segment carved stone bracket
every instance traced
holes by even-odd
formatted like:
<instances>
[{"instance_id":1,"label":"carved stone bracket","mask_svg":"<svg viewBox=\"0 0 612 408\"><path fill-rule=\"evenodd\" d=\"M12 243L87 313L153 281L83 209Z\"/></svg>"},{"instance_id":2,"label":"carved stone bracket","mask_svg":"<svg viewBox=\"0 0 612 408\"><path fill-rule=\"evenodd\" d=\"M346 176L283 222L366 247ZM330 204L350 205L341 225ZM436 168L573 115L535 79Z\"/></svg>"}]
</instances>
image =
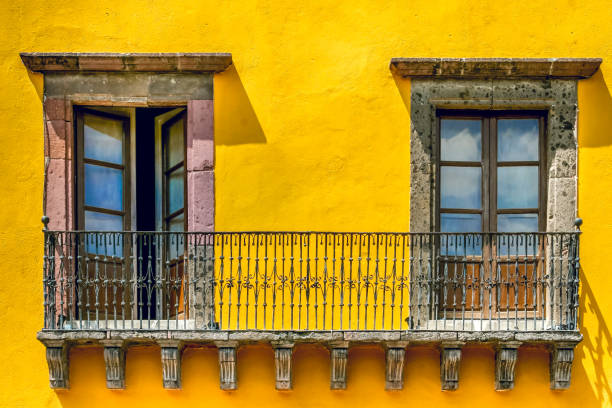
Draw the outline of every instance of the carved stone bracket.
<instances>
[{"instance_id":1,"label":"carved stone bracket","mask_svg":"<svg viewBox=\"0 0 612 408\"><path fill-rule=\"evenodd\" d=\"M45 342L46 348L46 355L49 371L50 387L53 389L69 389L69 349L67 343L63 341L54 342L54 341Z\"/></svg>"},{"instance_id":2,"label":"carved stone bracket","mask_svg":"<svg viewBox=\"0 0 612 408\"><path fill-rule=\"evenodd\" d=\"M386 381L385 390L399 390L403 389L404 381L404 367L406 347L408 346L408 342L398 341L400 342L390 342L385 344L386 352Z\"/></svg>"},{"instance_id":3,"label":"carved stone bracket","mask_svg":"<svg viewBox=\"0 0 612 408\"><path fill-rule=\"evenodd\" d=\"M510 390L514 388L515 368L518 357L518 349L521 344L520 342L504 342L498 344L496 348L495 364L495 390L500 391Z\"/></svg>"},{"instance_id":4,"label":"carved stone bracket","mask_svg":"<svg viewBox=\"0 0 612 408\"><path fill-rule=\"evenodd\" d=\"M273 345L275 354L276 388L278 390L292 390L293 371L292 356L294 343L278 343Z\"/></svg>"},{"instance_id":5,"label":"carved stone bracket","mask_svg":"<svg viewBox=\"0 0 612 408\"><path fill-rule=\"evenodd\" d=\"M348 358L348 342L337 342L329 344L330 350L331 363L330 368L330 389L335 390L342 390L346 389L346 373Z\"/></svg>"},{"instance_id":6,"label":"carved stone bracket","mask_svg":"<svg viewBox=\"0 0 612 408\"><path fill-rule=\"evenodd\" d=\"M569 388L571 379L571 372L574 356L574 349L577 343L554 343L552 347L550 355L550 388L553 390L564 390Z\"/></svg>"},{"instance_id":7,"label":"carved stone bracket","mask_svg":"<svg viewBox=\"0 0 612 408\"><path fill-rule=\"evenodd\" d=\"M99 342L104 346L104 357L106 369L106 378L107 388L112 389L125 389L125 365L126 349L122 340L103 340Z\"/></svg>"},{"instance_id":8,"label":"carved stone bracket","mask_svg":"<svg viewBox=\"0 0 612 408\"><path fill-rule=\"evenodd\" d=\"M238 343L236 342L217 342L219 364L220 386L222 390L237 390L237 375L236 360L237 362L236 354Z\"/></svg>"},{"instance_id":9,"label":"carved stone bracket","mask_svg":"<svg viewBox=\"0 0 612 408\"><path fill-rule=\"evenodd\" d=\"M453 391L458 388L459 378L459 372L462 353L462 347L464 343L460 342L443 342L441 345L440 372L442 390L449 391Z\"/></svg>"},{"instance_id":10,"label":"carved stone bracket","mask_svg":"<svg viewBox=\"0 0 612 408\"><path fill-rule=\"evenodd\" d=\"M182 344L180 341L172 340L162 340L158 342L161 348L161 356L163 379L163 387L167 389L181 389L181 366Z\"/></svg>"}]
</instances>

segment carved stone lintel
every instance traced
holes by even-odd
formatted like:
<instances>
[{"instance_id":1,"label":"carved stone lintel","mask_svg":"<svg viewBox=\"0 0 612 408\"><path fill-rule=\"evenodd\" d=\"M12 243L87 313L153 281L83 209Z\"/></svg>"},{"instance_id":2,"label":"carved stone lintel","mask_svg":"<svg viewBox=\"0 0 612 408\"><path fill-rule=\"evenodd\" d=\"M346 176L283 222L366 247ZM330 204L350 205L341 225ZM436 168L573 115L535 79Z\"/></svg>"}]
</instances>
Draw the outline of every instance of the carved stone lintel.
<instances>
[{"instance_id":1,"label":"carved stone lintel","mask_svg":"<svg viewBox=\"0 0 612 408\"><path fill-rule=\"evenodd\" d=\"M107 388L112 389L125 389L125 362L126 352L123 340L101 340L100 342L104 347L104 357L106 369L106 378Z\"/></svg>"},{"instance_id":2,"label":"carved stone lintel","mask_svg":"<svg viewBox=\"0 0 612 408\"><path fill-rule=\"evenodd\" d=\"M236 353L238 344L235 342L217 342L219 364L220 386L221 390L237 390L237 377L236 360L237 362Z\"/></svg>"},{"instance_id":3,"label":"carved stone lintel","mask_svg":"<svg viewBox=\"0 0 612 408\"><path fill-rule=\"evenodd\" d=\"M50 387L53 389L69 389L69 352L67 344L65 342L53 343L49 342L46 346L46 355L49 371Z\"/></svg>"},{"instance_id":4,"label":"carved stone lintel","mask_svg":"<svg viewBox=\"0 0 612 408\"><path fill-rule=\"evenodd\" d=\"M386 350L386 381L385 390L399 390L403 389L404 377L404 371L405 353L408 342L394 342L385 344Z\"/></svg>"},{"instance_id":5,"label":"carved stone lintel","mask_svg":"<svg viewBox=\"0 0 612 408\"><path fill-rule=\"evenodd\" d=\"M514 388L515 368L518 357L518 349L521 343L519 342L505 342L497 345L495 361L495 390L500 391L510 390Z\"/></svg>"},{"instance_id":6,"label":"carved stone lintel","mask_svg":"<svg viewBox=\"0 0 612 408\"><path fill-rule=\"evenodd\" d=\"M346 373L348 358L348 342L345 344L332 344L330 352L331 356L330 377L330 389L335 390L342 390L346 389Z\"/></svg>"},{"instance_id":7,"label":"carved stone lintel","mask_svg":"<svg viewBox=\"0 0 612 408\"><path fill-rule=\"evenodd\" d=\"M293 369L292 358L293 348L293 344L279 344L274 347L275 357L276 383L276 390L292 390Z\"/></svg>"},{"instance_id":8,"label":"carved stone lintel","mask_svg":"<svg viewBox=\"0 0 612 408\"><path fill-rule=\"evenodd\" d=\"M163 387L167 389L181 389L181 364L182 344L177 341L160 341L159 343L161 347L161 356L163 379Z\"/></svg>"},{"instance_id":9,"label":"carved stone lintel","mask_svg":"<svg viewBox=\"0 0 612 408\"><path fill-rule=\"evenodd\" d=\"M441 344L440 373L442 390L447 391L453 391L458 388L459 378L459 371L462 352L461 348L464 344L460 342L444 342Z\"/></svg>"},{"instance_id":10,"label":"carved stone lintel","mask_svg":"<svg viewBox=\"0 0 612 408\"><path fill-rule=\"evenodd\" d=\"M575 343L555 343L552 347L550 354L550 388L553 390L564 390L569 388L571 379L571 372L574 354Z\"/></svg>"}]
</instances>

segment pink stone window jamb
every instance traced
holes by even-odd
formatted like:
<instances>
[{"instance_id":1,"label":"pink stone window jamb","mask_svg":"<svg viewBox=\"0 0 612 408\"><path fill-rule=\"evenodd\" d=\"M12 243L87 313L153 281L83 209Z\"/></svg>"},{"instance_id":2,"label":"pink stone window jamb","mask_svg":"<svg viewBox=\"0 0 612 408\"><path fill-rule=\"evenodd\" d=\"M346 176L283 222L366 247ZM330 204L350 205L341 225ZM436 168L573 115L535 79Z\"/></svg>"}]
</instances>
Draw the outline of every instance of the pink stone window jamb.
<instances>
[{"instance_id":1,"label":"pink stone window jamb","mask_svg":"<svg viewBox=\"0 0 612 408\"><path fill-rule=\"evenodd\" d=\"M74 200L73 155L73 138L74 130L72 100L61 98L45 98L44 103L45 139L45 164L46 172L43 203L43 211L50 219L49 230L71 230L75 228L74 216L75 206ZM187 209L188 231L212 232L214 228L214 139L213 100L189 100L187 104L187 184L188 198Z\"/></svg>"},{"instance_id":2,"label":"pink stone window jamb","mask_svg":"<svg viewBox=\"0 0 612 408\"><path fill-rule=\"evenodd\" d=\"M214 133L213 110L213 100L193 100L188 102L187 109L187 187L188 200L187 207L188 231L193 232L214 232Z\"/></svg>"}]
</instances>

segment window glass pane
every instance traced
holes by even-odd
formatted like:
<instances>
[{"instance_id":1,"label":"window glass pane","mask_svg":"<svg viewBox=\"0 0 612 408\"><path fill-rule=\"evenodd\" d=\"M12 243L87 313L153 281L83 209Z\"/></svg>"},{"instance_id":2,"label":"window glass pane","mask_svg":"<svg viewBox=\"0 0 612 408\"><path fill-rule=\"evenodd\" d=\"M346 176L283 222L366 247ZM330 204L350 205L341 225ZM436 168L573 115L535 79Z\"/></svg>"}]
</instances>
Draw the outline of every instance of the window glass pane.
<instances>
[{"instance_id":1,"label":"window glass pane","mask_svg":"<svg viewBox=\"0 0 612 408\"><path fill-rule=\"evenodd\" d=\"M441 232L481 232L481 214L459 214L443 213L440 214L441 224Z\"/></svg>"},{"instance_id":2,"label":"window glass pane","mask_svg":"<svg viewBox=\"0 0 612 408\"><path fill-rule=\"evenodd\" d=\"M476 120L441 119L441 160L446 161L481 161L481 120Z\"/></svg>"},{"instance_id":3,"label":"window glass pane","mask_svg":"<svg viewBox=\"0 0 612 408\"><path fill-rule=\"evenodd\" d=\"M183 234L170 234L168 241L168 250L170 258L174 259L183 254L184 250L184 240L185 238ZM180 214L169 221L168 230L172 232L184 232L184 214Z\"/></svg>"},{"instance_id":4,"label":"window glass pane","mask_svg":"<svg viewBox=\"0 0 612 408\"><path fill-rule=\"evenodd\" d=\"M448 235L442 234L440 244L441 254L451 256L474 255L478 255L482 253L482 237L477 234L470 234ZM457 232L461 233L470 232L481 232L481 214L456 214L440 213L441 225L441 232Z\"/></svg>"},{"instance_id":5,"label":"window glass pane","mask_svg":"<svg viewBox=\"0 0 612 408\"><path fill-rule=\"evenodd\" d=\"M85 205L114 210L122 211L123 207L123 171L121 170L90 164L84 164L84 185Z\"/></svg>"},{"instance_id":6,"label":"window glass pane","mask_svg":"<svg viewBox=\"0 0 612 408\"><path fill-rule=\"evenodd\" d=\"M538 166L516 166L514 167L498 167L497 172L497 205L499 209L534 208L538 208L538 188L539 184L538 175Z\"/></svg>"},{"instance_id":7,"label":"window glass pane","mask_svg":"<svg viewBox=\"0 0 612 408\"><path fill-rule=\"evenodd\" d=\"M173 218L169 221L169 231L174 232L183 232L184 230L184 214L180 214Z\"/></svg>"},{"instance_id":8,"label":"window glass pane","mask_svg":"<svg viewBox=\"0 0 612 408\"><path fill-rule=\"evenodd\" d=\"M83 114L84 124L84 157L88 158L118 164L123 164L123 121L111 119L89 114Z\"/></svg>"},{"instance_id":9,"label":"window glass pane","mask_svg":"<svg viewBox=\"0 0 612 408\"><path fill-rule=\"evenodd\" d=\"M539 138L538 119L500 119L498 122L498 151L497 153L498 161L526 161L530 160L535 161L539 160Z\"/></svg>"},{"instance_id":10,"label":"window glass pane","mask_svg":"<svg viewBox=\"0 0 612 408\"><path fill-rule=\"evenodd\" d=\"M91 234L85 234L87 252L111 256L122 256L123 252L123 244L121 234L103 233L93 233ZM102 213L91 211L85 211L85 230L92 231L119 231L123 230L123 217L121 216Z\"/></svg>"},{"instance_id":11,"label":"window glass pane","mask_svg":"<svg viewBox=\"0 0 612 408\"><path fill-rule=\"evenodd\" d=\"M497 252L501 256L532 256L536 254L539 242L539 237L534 234L517 234L513 235L498 235L496 240ZM498 232L506 232L510 233L523 232L538 232L538 214L497 214L497 226Z\"/></svg>"},{"instance_id":12,"label":"window glass pane","mask_svg":"<svg viewBox=\"0 0 612 408\"><path fill-rule=\"evenodd\" d=\"M482 200L481 193L481 167L459 167L441 166L441 208L448 208L473 209L480 209Z\"/></svg>"},{"instance_id":13,"label":"window glass pane","mask_svg":"<svg viewBox=\"0 0 612 408\"><path fill-rule=\"evenodd\" d=\"M168 164L168 168L169 168L180 162L184 160L184 145L183 140L184 134L183 121L182 119L173 123L168 129L167 150Z\"/></svg>"},{"instance_id":14,"label":"window glass pane","mask_svg":"<svg viewBox=\"0 0 612 408\"><path fill-rule=\"evenodd\" d=\"M538 214L497 214L497 228L498 232L538 232Z\"/></svg>"},{"instance_id":15,"label":"window glass pane","mask_svg":"<svg viewBox=\"0 0 612 408\"><path fill-rule=\"evenodd\" d=\"M180 167L172 172L168 177L168 215L184 207L184 168Z\"/></svg>"}]
</instances>

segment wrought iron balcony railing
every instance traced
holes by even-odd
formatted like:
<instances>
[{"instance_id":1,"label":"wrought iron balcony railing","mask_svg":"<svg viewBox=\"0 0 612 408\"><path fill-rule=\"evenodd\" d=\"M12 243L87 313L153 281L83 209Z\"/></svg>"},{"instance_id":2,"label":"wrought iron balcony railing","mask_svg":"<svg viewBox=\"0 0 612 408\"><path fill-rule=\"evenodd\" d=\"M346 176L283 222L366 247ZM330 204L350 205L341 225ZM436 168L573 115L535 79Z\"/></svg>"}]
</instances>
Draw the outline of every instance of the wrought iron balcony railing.
<instances>
[{"instance_id":1,"label":"wrought iron balcony railing","mask_svg":"<svg viewBox=\"0 0 612 408\"><path fill-rule=\"evenodd\" d=\"M328 232L223 232L205 233L45 231L45 251L43 277L45 318L44 330L173 330L404 331L430 330L443 331L577 331L579 271L579 232L549 233L350 233Z\"/></svg>"}]
</instances>

